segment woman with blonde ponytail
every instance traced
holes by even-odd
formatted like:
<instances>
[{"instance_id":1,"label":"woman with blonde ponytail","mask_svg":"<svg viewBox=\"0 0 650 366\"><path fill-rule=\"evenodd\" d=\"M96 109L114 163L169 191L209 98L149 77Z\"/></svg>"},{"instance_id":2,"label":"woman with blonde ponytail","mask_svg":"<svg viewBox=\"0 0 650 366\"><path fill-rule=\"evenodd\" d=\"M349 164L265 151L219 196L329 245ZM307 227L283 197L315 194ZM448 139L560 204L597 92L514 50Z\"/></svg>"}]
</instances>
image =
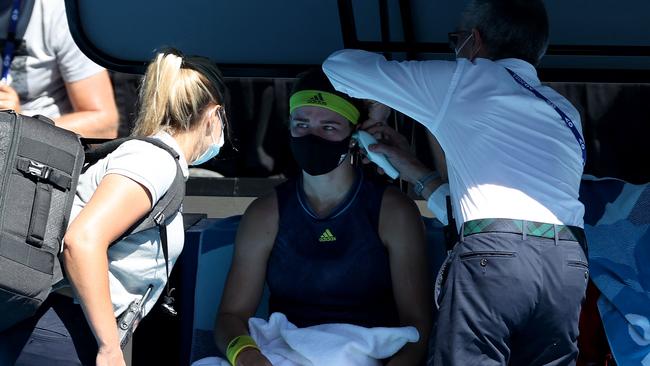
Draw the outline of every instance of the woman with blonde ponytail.
<instances>
[{"instance_id":1,"label":"woman with blonde ponytail","mask_svg":"<svg viewBox=\"0 0 650 366\"><path fill-rule=\"evenodd\" d=\"M206 58L186 57L172 50L158 54L148 67L140 91L138 117L132 135L154 137L179 154L178 164L170 153L151 143L140 140L128 140L107 156L89 167L80 177L69 226L64 239L62 260L67 276L66 283L50 295L35 317L17 325L0 335L0 365L47 365L54 361L59 365L124 366L125 362L120 346L116 318L126 310L131 302L141 297L151 287L151 294L142 306L145 314L151 309L162 292L166 282L166 263L160 243L160 231L156 228L136 233L120 239L125 232L146 215L171 186L179 163L184 177L188 177L188 166L202 163L217 155L224 142L226 127L224 96L225 87L217 67ZM173 265L182 250L184 236L181 212L166 220L169 264Z\"/></svg>"}]
</instances>

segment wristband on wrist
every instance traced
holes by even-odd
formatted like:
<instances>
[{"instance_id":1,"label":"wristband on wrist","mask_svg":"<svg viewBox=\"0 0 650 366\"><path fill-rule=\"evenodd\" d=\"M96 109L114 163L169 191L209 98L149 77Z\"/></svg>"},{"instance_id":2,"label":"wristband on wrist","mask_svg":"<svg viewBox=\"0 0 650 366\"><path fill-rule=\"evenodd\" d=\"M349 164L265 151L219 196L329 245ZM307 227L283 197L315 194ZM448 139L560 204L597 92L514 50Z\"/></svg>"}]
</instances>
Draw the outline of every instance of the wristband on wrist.
<instances>
[{"instance_id":1,"label":"wristband on wrist","mask_svg":"<svg viewBox=\"0 0 650 366\"><path fill-rule=\"evenodd\" d=\"M227 347L226 352L226 356L231 365L235 366L238 355L245 349L249 348L253 348L259 350L259 348L253 339L248 335L240 335L231 340Z\"/></svg>"},{"instance_id":2,"label":"wristband on wrist","mask_svg":"<svg viewBox=\"0 0 650 366\"><path fill-rule=\"evenodd\" d=\"M416 182L414 186L414 191L418 196L422 196L421 195L426 186L432 181L440 177L440 175L437 171L433 171L416 180Z\"/></svg>"}]
</instances>

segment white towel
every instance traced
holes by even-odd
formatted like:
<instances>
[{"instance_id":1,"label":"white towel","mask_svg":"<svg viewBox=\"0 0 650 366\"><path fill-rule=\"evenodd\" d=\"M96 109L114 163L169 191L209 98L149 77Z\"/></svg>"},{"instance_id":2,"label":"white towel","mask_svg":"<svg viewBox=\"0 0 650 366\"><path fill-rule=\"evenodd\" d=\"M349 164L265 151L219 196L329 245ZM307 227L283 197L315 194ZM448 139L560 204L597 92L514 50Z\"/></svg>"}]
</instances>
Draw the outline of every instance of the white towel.
<instances>
[{"instance_id":1,"label":"white towel","mask_svg":"<svg viewBox=\"0 0 650 366\"><path fill-rule=\"evenodd\" d=\"M418 341L419 337L418 331L413 327L383 328L368 328L347 324L325 324L302 328L298 328L287 320L282 313L273 313L268 322L258 318L250 318L249 323L249 329L252 337L259 346L261 351L271 362L275 366L377 366L381 364L379 360L387 358L393 355L403 347L406 343ZM215 357L210 357L194 362L192 366L229 366L228 361Z\"/></svg>"}]
</instances>

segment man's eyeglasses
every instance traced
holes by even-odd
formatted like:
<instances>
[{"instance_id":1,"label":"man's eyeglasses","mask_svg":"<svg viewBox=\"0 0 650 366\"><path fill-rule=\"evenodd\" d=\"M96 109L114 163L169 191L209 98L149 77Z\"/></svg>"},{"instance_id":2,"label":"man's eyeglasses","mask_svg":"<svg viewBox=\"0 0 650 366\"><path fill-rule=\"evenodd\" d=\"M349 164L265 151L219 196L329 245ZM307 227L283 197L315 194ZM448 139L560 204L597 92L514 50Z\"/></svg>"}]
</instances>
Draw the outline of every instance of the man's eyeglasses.
<instances>
[{"instance_id":1,"label":"man's eyeglasses","mask_svg":"<svg viewBox=\"0 0 650 366\"><path fill-rule=\"evenodd\" d=\"M472 32L468 31L460 30L461 31L449 32L448 35L448 39L449 45L452 50L456 51L459 44L463 42L471 33Z\"/></svg>"}]
</instances>

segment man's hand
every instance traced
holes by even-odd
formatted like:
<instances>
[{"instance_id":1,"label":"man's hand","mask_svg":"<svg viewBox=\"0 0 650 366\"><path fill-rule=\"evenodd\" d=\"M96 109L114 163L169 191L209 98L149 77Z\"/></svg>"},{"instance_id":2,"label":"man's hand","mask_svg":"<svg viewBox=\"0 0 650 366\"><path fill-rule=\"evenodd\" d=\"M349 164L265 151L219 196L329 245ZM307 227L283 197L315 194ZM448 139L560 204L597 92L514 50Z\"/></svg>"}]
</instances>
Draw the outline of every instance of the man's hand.
<instances>
[{"instance_id":1,"label":"man's hand","mask_svg":"<svg viewBox=\"0 0 650 366\"><path fill-rule=\"evenodd\" d=\"M415 183L420 178L427 174L430 170L417 159L415 155L411 152L410 147L406 138L390 127L383 122L376 122L370 120L363 123L361 127L376 138L379 143L370 146L369 149L374 152L384 154L395 168L400 172L400 176L405 180L411 183Z\"/></svg>"},{"instance_id":2,"label":"man's hand","mask_svg":"<svg viewBox=\"0 0 650 366\"><path fill-rule=\"evenodd\" d=\"M236 362L236 366L272 366L271 362L257 349L253 348L248 348L241 351L237 357Z\"/></svg>"},{"instance_id":3,"label":"man's hand","mask_svg":"<svg viewBox=\"0 0 650 366\"><path fill-rule=\"evenodd\" d=\"M96 359L96 366L124 366L126 365L123 354L119 346L115 347L100 347Z\"/></svg>"},{"instance_id":4,"label":"man's hand","mask_svg":"<svg viewBox=\"0 0 650 366\"><path fill-rule=\"evenodd\" d=\"M20 104L20 100L18 95L16 91L11 86L4 84L0 84L0 110L12 109L17 112L21 112Z\"/></svg>"}]
</instances>

